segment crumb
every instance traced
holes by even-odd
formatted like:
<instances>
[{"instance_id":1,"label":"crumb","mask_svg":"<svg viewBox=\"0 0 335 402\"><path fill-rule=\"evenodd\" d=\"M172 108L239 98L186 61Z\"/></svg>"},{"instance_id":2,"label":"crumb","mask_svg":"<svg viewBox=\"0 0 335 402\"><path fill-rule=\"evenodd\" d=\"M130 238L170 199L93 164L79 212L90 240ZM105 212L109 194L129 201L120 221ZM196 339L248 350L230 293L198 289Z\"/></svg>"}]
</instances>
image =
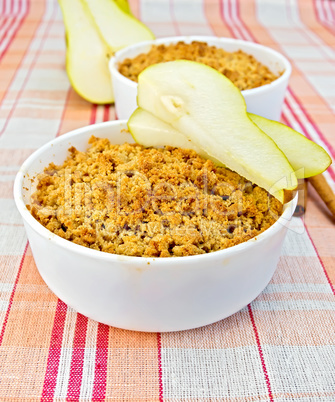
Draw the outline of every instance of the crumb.
<instances>
[{"instance_id":1,"label":"crumb","mask_svg":"<svg viewBox=\"0 0 335 402\"><path fill-rule=\"evenodd\" d=\"M122 75L136 82L138 81L138 75L147 67L154 64L182 59L199 62L207 65L217 70L228 78L241 90L251 89L268 84L278 78L281 74L276 75L269 70L269 68L259 62L252 56L240 50L233 52L228 52L214 46L210 46L204 42L199 42L195 41L190 44L186 44L183 42L167 45L154 45L148 53L141 54L132 59L127 58L123 62L119 64L119 70Z\"/></svg>"},{"instance_id":2,"label":"crumb","mask_svg":"<svg viewBox=\"0 0 335 402\"><path fill-rule=\"evenodd\" d=\"M282 212L282 204L264 190L226 168L215 166L213 162L202 158L195 151L170 147L160 149L144 147L138 144L112 145L109 140L91 136L87 152L81 152L72 146L69 150L69 155L63 164L58 166L52 163L38 176L37 188L31 199L30 212L40 223L56 235L80 245L105 252L122 255L150 257L171 257L204 254L227 248L251 239L271 226Z\"/></svg>"}]
</instances>

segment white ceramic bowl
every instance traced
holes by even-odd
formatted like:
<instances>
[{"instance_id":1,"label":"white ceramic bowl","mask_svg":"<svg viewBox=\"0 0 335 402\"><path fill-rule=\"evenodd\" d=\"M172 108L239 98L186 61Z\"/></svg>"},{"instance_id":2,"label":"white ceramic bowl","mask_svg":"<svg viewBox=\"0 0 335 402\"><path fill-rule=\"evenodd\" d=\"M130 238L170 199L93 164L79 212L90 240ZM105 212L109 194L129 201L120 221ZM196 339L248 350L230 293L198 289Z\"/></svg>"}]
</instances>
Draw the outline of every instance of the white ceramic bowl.
<instances>
[{"instance_id":1,"label":"white ceramic bowl","mask_svg":"<svg viewBox=\"0 0 335 402\"><path fill-rule=\"evenodd\" d=\"M85 150L90 136L106 137L116 144L133 141L130 134L120 131L126 127L125 121L115 121L90 126L75 130L48 143L32 154L22 166L17 175L14 186L14 194L16 205L22 217L38 270L48 286L59 298L79 312L100 322L120 328L142 331L173 331L194 328L215 322L236 312L248 304L265 288L275 271L288 223L294 211L296 199L287 204L283 214L275 224L256 238L228 249L204 255L172 258L146 258L115 255L94 250L77 245L53 234L39 223L30 213L26 207L30 202L30 196L35 189L30 180L52 161L58 165L65 160L68 148L73 145L80 150Z\"/></svg>"},{"instance_id":2,"label":"white ceramic bowl","mask_svg":"<svg viewBox=\"0 0 335 402\"><path fill-rule=\"evenodd\" d=\"M128 58L133 58L139 54L148 52L153 44L155 45L176 43L180 41L187 43L194 41L201 41L218 48L222 48L230 52L241 50L253 56L260 62L267 66L272 72L277 73L284 71L280 77L271 83L257 88L241 91L244 97L247 105L247 111L270 119L279 121L285 93L291 73L291 66L288 60L281 54L267 47L250 42L227 38L221 38L205 36L178 36L180 37L163 38L151 41L142 42L125 48L117 52L114 57L110 60L109 67L111 74L115 100L116 115L120 119L128 119L137 106L136 102L137 90L137 84L119 73L118 68L119 63Z\"/></svg>"}]
</instances>

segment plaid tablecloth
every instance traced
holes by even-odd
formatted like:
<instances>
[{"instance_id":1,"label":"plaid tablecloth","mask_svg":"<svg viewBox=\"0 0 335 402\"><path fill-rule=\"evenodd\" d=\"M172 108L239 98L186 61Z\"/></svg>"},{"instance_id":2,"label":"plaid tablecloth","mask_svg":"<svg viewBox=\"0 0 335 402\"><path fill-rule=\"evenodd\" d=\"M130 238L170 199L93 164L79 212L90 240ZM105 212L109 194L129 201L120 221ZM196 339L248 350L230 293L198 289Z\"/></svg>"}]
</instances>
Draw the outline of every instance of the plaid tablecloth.
<instances>
[{"instance_id":1,"label":"plaid tablecloth","mask_svg":"<svg viewBox=\"0 0 335 402\"><path fill-rule=\"evenodd\" d=\"M170 333L138 333L109 327L88 319L68 307L49 290L37 271L20 217L14 205L12 190L14 177L21 164L34 150L53 138L75 128L115 118L113 106L92 105L81 99L71 88L64 67L65 45L61 13L56 0L0 0L0 288L0 401L276 401L335 401L335 299L334 294L335 272L335 238L334 221L314 190L310 188L306 215L302 218L294 218L285 243L277 270L271 282L258 298L235 315L212 325L189 331ZM321 145L334 157L335 133L335 0L134 0L129 2L134 13L159 36L198 34L241 38L269 46L285 54L293 63L293 72L281 119ZM331 167L324 175L334 190L335 167Z\"/></svg>"}]
</instances>

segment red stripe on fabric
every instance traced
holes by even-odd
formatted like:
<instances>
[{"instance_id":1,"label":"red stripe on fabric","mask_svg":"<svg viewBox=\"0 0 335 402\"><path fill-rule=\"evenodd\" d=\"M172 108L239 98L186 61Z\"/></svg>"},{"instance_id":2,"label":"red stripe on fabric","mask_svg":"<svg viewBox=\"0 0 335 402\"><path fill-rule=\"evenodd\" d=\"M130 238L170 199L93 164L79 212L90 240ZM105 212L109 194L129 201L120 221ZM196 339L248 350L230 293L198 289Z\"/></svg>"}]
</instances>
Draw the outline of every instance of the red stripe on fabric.
<instances>
[{"instance_id":1,"label":"red stripe on fabric","mask_svg":"<svg viewBox=\"0 0 335 402\"><path fill-rule=\"evenodd\" d=\"M63 109L62 114L60 118L60 122L59 127L57 132L56 137L60 136L62 125L63 122L65 117L66 110L69 100L72 88L71 86L70 86L67 92L66 98L65 100Z\"/></svg>"},{"instance_id":2,"label":"red stripe on fabric","mask_svg":"<svg viewBox=\"0 0 335 402\"><path fill-rule=\"evenodd\" d=\"M292 128L293 128L290 122L286 116L286 114L284 111L282 115L282 120L284 124ZM332 164L327 170L327 171L333 180L335 181L335 173L333 169ZM306 138L311 139L309 140L313 141L312 137L307 133L306 134ZM302 129L303 132L304 130L304 129L303 125L299 123L299 125ZM292 114L293 112L289 106L287 104L287 107L291 110Z\"/></svg>"},{"instance_id":3,"label":"red stripe on fabric","mask_svg":"<svg viewBox=\"0 0 335 402\"><path fill-rule=\"evenodd\" d=\"M246 40L249 41L257 42L257 41L251 30L245 25L243 21L240 17L240 12L239 1L237 0L231 0L232 2L232 6L231 8L236 10L236 14L235 12L237 23L239 23L240 27L238 26L239 29L241 34L241 38ZM231 19L234 20L234 18ZM244 30L245 32L242 31Z\"/></svg>"},{"instance_id":4,"label":"red stripe on fabric","mask_svg":"<svg viewBox=\"0 0 335 402\"><path fill-rule=\"evenodd\" d=\"M320 139L325 143L329 150L334 159L335 157L335 152L332 146L325 137L314 122L302 104L289 87L288 89L289 93L298 105L308 121L316 132ZM299 117L295 112L287 100L285 100L285 103L301 126L307 138L311 139L311 138L306 128ZM237 13L237 17L239 21L246 31L249 34L253 41L257 43L257 41L248 27L244 23L240 16L240 11L238 3L236 7ZM332 166L327 170L335 181L335 174L332 169ZM236 0L231 0L234 2ZM222 14L224 18L224 14L222 13ZM243 34L241 36L243 39Z\"/></svg>"},{"instance_id":5,"label":"red stripe on fabric","mask_svg":"<svg viewBox=\"0 0 335 402\"><path fill-rule=\"evenodd\" d=\"M0 38L1 39L0 43L3 42L6 37L9 36L9 33L13 25L14 26L15 25L17 18L18 20L18 15L12 16L9 12L5 18L4 17L3 23L0 28L4 30L2 35ZM3 51L4 52L7 50L8 46L8 44ZM0 53L0 61L2 57L2 55L3 53ZM7 22L9 22L7 26L6 27ZM11 41L10 39L10 41L9 44Z\"/></svg>"},{"instance_id":6,"label":"red stripe on fabric","mask_svg":"<svg viewBox=\"0 0 335 402\"><path fill-rule=\"evenodd\" d=\"M320 7L321 10L323 7L323 5L321 1L315 0L313 2L313 7L316 18L322 26L323 27L333 35L334 35L335 31L335 29L329 21L324 21L320 15L319 10L319 8ZM318 3L319 5L319 7L318 8Z\"/></svg>"},{"instance_id":7,"label":"red stripe on fabric","mask_svg":"<svg viewBox=\"0 0 335 402\"><path fill-rule=\"evenodd\" d=\"M158 357L158 370L159 388L159 402L163 402L163 391L162 372L162 368L161 349L161 333L157 333L157 339Z\"/></svg>"},{"instance_id":8,"label":"red stripe on fabric","mask_svg":"<svg viewBox=\"0 0 335 402\"><path fill-rule=\"evenodd\" d=\"M12 44L12 42L16 36L29 12L30 8L30 4L29 0L27 0L27 6L24 14L20 17L21 19L17 27L14 31L11 38L4 49L0 55L0 61L1 61L4 55ZM22 3L20 0L19 7L22 7ZM21 11L21 8L18 12L18 15ZM15 17L13 21L17 20L16 19ZM9 30L8 28L6 32ZM5 34L6 37L6 33Z\"/></svg>"},{"instance_id":9,"label":"red stripe on fabric","mask_svg":"<svg viewBox=\"0 0 335 402\"><path fill-rule=\"evenodd\" d=\"M175 18L174 9L174 7L173 0L169 0L169 9L172 22L174 29L177 35L181 35L181 33L177 22Z\"/></svg>"},{"instance_id":10,"label":"red stripe on fabric","mask_svg":"<svg viewBox=\"0 0 335 402\"><path fill-rule=\"evenodd\" d=\"M269 378L267 370L261 345L258 332L254 318L252 310L250 305L248 305L248 310L255 336L259 353L261 361L263 372L264 374L267 387L269 396L269 400L272 402L274 401ZM252 34L250 33L249 29L246 28L244 23L243 22L240 17L239 10L237 7L236 12L236 16L241 25L243 24L244 29L248 32L251 38L254 38ZM245 39L245 37L241 31L240 30L241 38Z\"/></svg>"},{"instance_id":11,"label":"red stripe on fabric","mask_svg":"<svg viewBox=\"0 0 335 402\"><path fill-rule=\"evenodd\" d=\"M0 14L0 18L2 22L0 28L0 29L4 29L2 28L5 27L7 22L11 17L7 16L1 16ZM0 37L0 44L1 42L4 38L5 38L6 34L8 28L7 27L5 32L4 30L4 34ZM9 23L12 24L13 20L12 22Z\"/></svg>"},{"instance_id":12,"label":"red stripe on fabric","mask_svg":"<svg viewBox=\"0 0 335 402\"><path fill-rule=\"evenodd\" d=\"M71 364L68 384L67 401L76 401L79 399L82 380L82 376L84 363L84 359L86 338L88 321L88 318L81 314L77 313L77 317L74 336L73 343L73 348Z\"/></svg>"},{"instance_id":13,"label":"red stripe on fabric","mask_svg":"<svg viewBox=\"0 0 335 402\"><path fill-rule=\"evenodd\" d=\"M333 158L335 158L335 151L333 147L328 141L323 134L319 129L303 105L289 87L288 90L290 94L298 105L304 114L306 118L322 141L326 144ZM300 122L299 117L295 115ZM294 113L293 111L292 109L292 113Z\"/></svg>"},{"instance_id":14,"label":"red stripe on fabric","mask_svg":"<svg viewBox=\"0 0 335 402\"><path fill-rule=\"evenodd\" d=\"M274 400L271 388L271 386L266 366L262 349L259 336L254 317L250 304L248 306L248 310L255 336L262 366L263 372L264 374L267 387L270 401L273 402Z\"/></svg>"},{"instance_id":15,"label":"red stripe on fabric","mask_svg":"<svg viewBox=\"0 0 335 402\"><path fill-rule=\"evenodd\" d=\"M12 305L15 293L19 279L22 269L23 265L26 255L29 243L28 241L27 241L22 257L20 263L13 287L9 300L8 305L5 316L0 335L0 347L1 345L4 337L5 331L8 321L9 314L11 310Z\"/></svg>"},{"instance_id":16,"label":"red stripe on fabric","mask_svg":"<svg viewBox=\"0 0 335 402\"><path fill-rule=\"evenodd\" d=\"M323 262L312 238L303 219L301 219L303 223L307 234L313 246L318 258L321 265L323 269L323 271L329 284L334 295L335 297L335 289L333 285L327 272Z\"/></svg>"},{"instance_id":17,"label":"red stripe on fabric","mask_svg":"<svg viewBox=\"0 0 335 402\"><path fill-rule=\"evenodd\" d=\"M90 125L95 123L96 122L97 108L98 107L97 104L92 104L91 116L90 119L89 123Z\"/></svg>"},{"instance_id":18,"label":"red stripe on fabric","mask_svg":"<svg viewBox=\"0 0 335 402\"><path fill-rule=\"evenodd\" d=\"M13 8L14 1L10 1L9 6L9 14L12 14L13 10L14 6Z\"/></svg>"},{"instance_id":19,"label":"red stripe on fabric","mask_svg":"<svg viewBox=\"0 0 335 402\"><path fill-rule=\"evenodd\" d=\"M224 2L229 6L229 1L227 4L227 0L220 0L219 5L220 8L220 12L221 18L227 27L230 32L232 37L236 37L236 36L232 28L230 23L227 22L226 17L224 10L224 5L223 7Z\"/></svg>"},{"instance_id":20,"label":"red stripe on fabric","mask_svg":"<svg viewBox=\"0 0 335 402\"><path fill-rule=\"evenodd\" d=\"M93 389L92 396L92 402L100 402L105 400L107 377L108 348L109 338L109 326L99 323L97 333L96 353L95 362L95 368Z\"/></svg>"},{"instance_id":21,"label":"red stripe on fabric","mask_svg":"<svg viewBox=\"0 0 335 402\"><path fill-rule=\"evenodd\" d=\"M29 49L29 46L27 46L24 52L20 62L19 66L17 66L16 71L18 71L21 66L22 63L25 58L26 55ZM14 75L7 88L1 101L2 102L5 98L7 94L8 90L10 87L14 79L15 75ZM28 1L28 8L29 10L30 6L29 0ZM38 27L36 27L34 34L37 31ZM0 134L1 136L1 132Z\"/></svg>"},{"instance_id":22,"label":"red stripe on fabric","mask_svg":"<svg viewBox=\"0 0 335 402\"><path fill-rule=\"evenodd\" d=\"M109 114L110 106L112 105L107 104L109 105L105 105L104 107L103 120L104 122L109 121Z\"/></svg>"},{"instance_id":23,"label":"red stripe on fabric","mask_svg":"<svg viewBox=\"0 0 335 402\"><path fill-rule=\"evenodd\" d=\"M330 9L332 16L333 22L335 22L335 6L334 1L330 1L332 2L328 3L330 7Z\"/></svg>"},{"instance_id":24,"label":"red stripe on fabric","mask_svg":"<svg viewBox=\"0 0 335 402\"><path fill-rule=\"evenodd\" d=\"M51 335L47 365L44 381L42 393L41 402L48 402L53 400L55 389L56 388L58 371L61 353L64 329L67 311L67 305L58 298L55 314L53 327Z\"/></svg>"},{"instance_id":25,"label":"red stripe on fabric","mask_svg":"<svg viewBox=\"0 0 335 402\"><path fill-rule=\"evenodd\" d=\"M306 137L307 138L312 141L313 141L313 139L306 128L303 123L290 104L290 103L285 100L285 104L288 108L292 114L295 120L299 125L301 127L302 131ZM332 166L330 166L327 170L330 175L335 182L335 173ZM288 119L285 115L285 113L282 114L284 121L285 119L285 124L292 127L293 128ZM319 137L322 139L320 136Z\"/></svg>"},{"instance_id":26,"label":"red stripe on fabric","mask_svg":"<svg viewBox=\"0 0 335 402\"><path fill-rule=\"evenodd\" d=\"M51 21L55 19L58 11L57 4L55 2L54 9L51 19L50 17L50 22L44 33L40 45L39 49L36 52L32 62L29 68L29 70L23 82L23 84L19 91L18 90L17 95L13 103L13 105L7 117L2 130L0 132L0 136L4 133L17 105L18 99L21 97L23 90L27 84L28 81L41 51L47 36L53 24Z\"/></svg>"}]
</instances>

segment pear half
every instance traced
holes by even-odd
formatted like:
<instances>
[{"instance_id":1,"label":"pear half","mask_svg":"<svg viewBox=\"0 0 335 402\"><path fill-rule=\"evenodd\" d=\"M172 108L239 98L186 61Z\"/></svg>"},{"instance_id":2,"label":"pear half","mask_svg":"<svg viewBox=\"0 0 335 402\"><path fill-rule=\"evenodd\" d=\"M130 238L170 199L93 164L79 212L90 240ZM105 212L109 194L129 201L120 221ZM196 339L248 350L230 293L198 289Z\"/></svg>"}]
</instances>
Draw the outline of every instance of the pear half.
<instances>
[{"instance_id":1,"label":"pear half","mask_svg":"<svg viewBox=\"0 0 335 402\"><path fill-rule=\"evenodd\" d=\"M114 101L112 87L108 65L109 51L107 46L101 38L96 28L94 21L85 4L80 0L58 0L62 11L66 34L67 47L66 56L66 70L71 84L78 94L90 102L95 103L110 103Z\"/></svg>"},{"instance_id":2,"label":"pear half","mask_svg":"<svg viewBox=\"0 0 335 402\"><path fill-rule=\"evenodd\" d=\"M308 178L319 174L326 170L332 162L331 158L325 150L320 146L307 138L298 132L283 124L265 118L260 116L249 113L249 116L253 122L271 138L284 153L294 170L298 179Z\"/></svg>"},{"instance_id":3,"label":"pear half","mask_svg":"<svg viewBox=\"0 0 335 402\"><path fill-rule=\"evenodd\" d=\"M210 67L191 61L179 60L150 66L139 75L138 90L138 106L169 125L190 140L194 145L232 170L268 191L282 202L286 202L287 190L294 190L297 185L297 180L292 167L285 156L272 139L261 130L248 117L244 99L240 92L229 79Z\"/></svg>"},{"instance_id":4,"label":"pear half","mask_svg":"<svg viewBox=\"0 0 335 402\"><path fill-rule=\"evenodd\" d=\"M145 25L130 14L126 12L113 0L81 0L86 3L95 22L96 26L104 40L112 51L115 52L126 46L142 41L150 40L154 39L154 35Z\"/></svg>"}]
</instances>

